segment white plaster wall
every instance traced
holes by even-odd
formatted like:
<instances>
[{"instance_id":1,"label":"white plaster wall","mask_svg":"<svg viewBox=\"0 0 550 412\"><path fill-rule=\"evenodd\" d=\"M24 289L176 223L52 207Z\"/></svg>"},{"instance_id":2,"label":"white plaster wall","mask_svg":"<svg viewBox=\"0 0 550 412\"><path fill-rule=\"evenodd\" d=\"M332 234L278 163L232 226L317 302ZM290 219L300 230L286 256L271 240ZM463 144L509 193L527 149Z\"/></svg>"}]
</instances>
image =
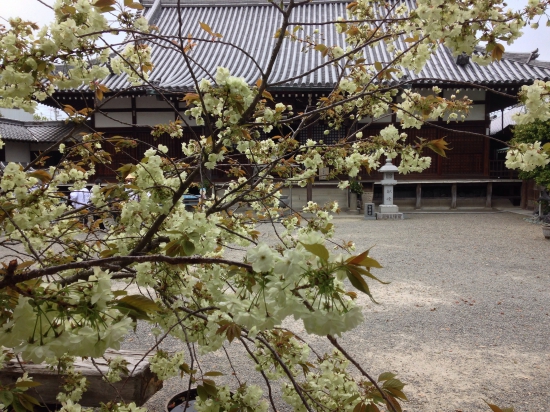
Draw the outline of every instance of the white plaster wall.
<instances>
[{"instance_id":1,"label":"white plaster wall","mask_svg":"<svg viewBox=\"0 0 550 412\"><path fill-rule=\"evenodd\" d=\"M485 120L485 104L480 104L478 105L474 105L472 106L468 115L465 120Z\"/></svg>"},{"instance_id":2,"label":"white plaster wall","mask_svg":"<svg viewBox=\"0 0 550 412\"><path fill-rule=\"evenodd\" d=\"M0 113L4 118L22 121L33 121L33 114L31 113L26 112L20 109L0 108Z\"/></svg>"},{"instance_id":3,"label":"white plaster wall","mask_svg":"<svg viewBox=\"0 0 550 412\"><path fill-rule=\"evenodd\" d=\"M136 112L136 120L138 125L146 125L153 126L159 124L167 124L171 121L175 121L175 116L174 112Z\"/></svg>"},{"instance_id":4,"label":"white plaster wall","mask_svg":"<svg viewBox=\"0 0 550 412\"><path fill-rule=\"evenodd\" d=\"M132 112L112 112L108 113L109 117L99 113L95 115L95 126L98 128L108 128L127 127L131 127L132 121Z\"/></svg>"},{"instance_id":5,"label":"white plaster wall","mask_svg":"<svg viewBox=\"0 0 550 412\"><path fill-rule=\"evenodd\" d=\"M30 151L43 151L50 147L51 143L30 143Z\"/></svg>"},{"instance_id":6,"label":"white plaster wall","mask_svg":"<svg viewBox=\"0 0 550 412\"><path fill-rule=\"evenodd\" d=\"M476 100L480 101L486 99L486 92L485 90L452 89L445 89L443 92L443 96L446 98L451 98L452 95L455 95L459 99L466 97L471 100ZM459 93L456 93L457 90L459 90Z\"/></svg>"},{"instance_id":7,"label":"white plaster wall","mask_svg":"<svg viewBox=\"0 0 550 412\"><path fill-rule=\"evenodd\" d=\"M485 104L479 104L475 105L472 105L468 114L465 120L468 121L481 121L485 120ZM444 122L448 120L448 115L445 115L443 118Z\"/></svg>"},{"instance_id":8,"label":"white plaster wall","mask_svg":"<svg viewBox=\"0 0 550 412\"><path fill-rule=\"evenodd\" d=\"M7 162L30 162L30 146L28 142L14 142L10 141L5 143L5 158Z\"/></svg>"},{"instance_id":9,"label":"white plaster wall","mask_svg":"<svg viewBox=\"0 0 550 412\"><path fill-rule=\"evenodd\" d=\"M104 110L109 109L125 109L123 108L131 109L132 105L130 97L122 97L118 98L113 98L110 100L103 102L102 101L100 107L99 105L100 110L106 111Z\"/></svg>"},{"instance_id":10,"label":"white plaster wall","mask_svg":"<svg viewBox=\"0 0 550 412\"><path fill-rule=\"evenodd\" d=\"M169 103L164 100L159 100L154 96L141 96L136 98L136 108L140 109L145 108L172 108L172 107Z\"/></svg>"},{"instance_id":11,"label":"white plaster wall","mask_svg":"<svg viewBox=\"0 0 550 412\"><path fill-rule=\"evenodd\" d=\"M185 127L186 125L192 127L198 126L195 120L189 116L187 116L183 113L185 112L179 112L179 117L185 121L185 123L181 126Z\"/></svg>"}]
</instances>

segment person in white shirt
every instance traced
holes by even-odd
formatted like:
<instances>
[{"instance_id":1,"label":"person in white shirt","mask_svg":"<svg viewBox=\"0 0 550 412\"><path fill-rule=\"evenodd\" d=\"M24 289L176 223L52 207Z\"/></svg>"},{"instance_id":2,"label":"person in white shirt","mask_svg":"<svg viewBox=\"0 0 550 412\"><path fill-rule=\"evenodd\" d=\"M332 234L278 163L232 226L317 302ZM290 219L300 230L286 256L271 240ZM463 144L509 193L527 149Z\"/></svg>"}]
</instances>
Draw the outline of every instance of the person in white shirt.
<instances>
[{"instance_id":1,"label":"person in white shirt","mask_svg":"<svg viewBox=\"0 0 550 412\"><path fill-rule=\"evenodd\" d=\"M88 205L88 204L90 200L91 194L88 188L86 187L81 188L83 189L75 190L71 191L70 196L71 205L76 209L77 208Z\"/></svg>"},{"instance_id":2,"label":"person in white shirt","mask_svg":"<svg viewBox=\"0 0 550 412\"><path fill-rule=\"evenodd\" d=\"M87 206L90 200L91 195L89 190L86 186L81 189L71 191L69 199L70 197L71 204L73 208L78 209L84 206ZM86 226L88 222L88 214L83 214L80 218L81 222Z\"/></svg>"}]
</instances>

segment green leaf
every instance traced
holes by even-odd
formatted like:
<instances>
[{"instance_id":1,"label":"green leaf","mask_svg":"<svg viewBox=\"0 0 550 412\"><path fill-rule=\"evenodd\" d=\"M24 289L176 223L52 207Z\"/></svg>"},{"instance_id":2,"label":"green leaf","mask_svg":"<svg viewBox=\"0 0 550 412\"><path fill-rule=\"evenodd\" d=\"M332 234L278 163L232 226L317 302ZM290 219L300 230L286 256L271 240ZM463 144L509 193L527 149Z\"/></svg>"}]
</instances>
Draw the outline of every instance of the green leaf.
<instances>
[{"instance_id":1,"label":"green leaf","mask_svg":"<svg viewBox=\"0 0 550 412\"><path fill-rule=\"evenodd\" d=\"M388 388L400 390L405 386L400 380L391 378L393 379L391 379L387 380L383 385L383 388Z\"/></svg>"},{"instance_id":2,"label":"green leaf","mask_svg":"<svg viewBox=\"0 0 550 412\"><path fill-rule=\"evenodd\" d=\"M137 168L135 165L131 164L126 164L116 169L124 179L131 173L133 173Z\"/></svg>"},{"instance_id":3,"label":"green leaf","mask_svg":"<svg viewBox=\"0 0 550 412\"><path fill-rule=\"evenodd\" d=\"M373 403L369 404L368 404L365 410L365 412L380 412L380 410L377 405L376 405Z\"/></svg>"},{"instance_id":4,"label":"green leaf","mask_svg":"<svg viewBox=\"0 0 550 412\"><path fill-rule=\"evenodd\" d=\"M115 0L98 0L92 5L99 8L110 7L108 6L113 6L116 2Z\"/></svg>"},{"instance_id":5,"label":"green leaf","mask_svg":"<svg viewBox=\"0 0 550 412\"><path fill-rule=\"evenodd\" d=\"M208 398L208 393L204 387L203 385L198 385L196 389L197 389L197 393L200 398L202 401L206 401Z\"/></svg>"},{"instance_id":6,"label":"green leaf","mask_svg":"<svg viewBox=\"0 0 550 412\"><path fill-rule=\"evenodd\" d=\"M17 412L26 412L27 410L22 404L19 399L15 398L13 401L13 403L11 405L14 411Z\"/></svg>"},{"instance_id":7,"label":"green leaf","mask_svg":"<svg viewBox=\"0 0 550 412\"><path fill-rule=\"evenodd\" d=\"M35 262L33 261L25 261L27 262L23 262L17 266L16 271L19 272L28 267L32 266Z\"/></svg>"},{"instance_id":8,"label":"green leaf","mask_svg":"<svg viewBox=\"0 0 550 412\"><path fill-rule=\"evenodd\" d=\"M213 33L209 25L205 23L199 21L199 24L202 29L211 35L213 35Z\"/></svg>"},{"instance_id":9,"label":"green leaf","mask_svg":"<svg viewBox=\"0 0 550 412\"><path fill-rule=\"evenodd\" d=\"M4 406L8 406L11 405L14 399L13 393L8 391L4 391L0 392L0 403L4 404Z\"/></svg>"},{"instance_id":10,"label":"green leaf","mask_svg":"<svg viewBox=\"0 0 550 412\"><path fill-rule=\"evenodd\" d=\"M448 144L444 139L444 137L439 139L428 142L426 146L427 147L439 155L443 157L447 157L446 156L445 150L450 150L452 149L448 148Z\"/></svg>"},{"instance_id":11,"label":"green leaf","mask_svg":"<svg viewBox=\"0 0 550 412\"><path fill-rule=\"evenodd\" d=\"M127 7L133 9L139 10L143 10L145 8L139 3L132 3L127 6Z\"/></svg>"},{"instance_id":12,"label":"green leaf","mask_svg":"<svg viewBox=\"0 0 550 412\"><path fill-rule=\"evenodd\" d=\"M26 398L24 393L20 394L19 395L19 402L21 402L21 406L27 410L28 411L33 411L34 409L31 402Z\"/></svg>"},{"instance_id":13,"label":"green leaf","mask_svg":"<svg viewBox=\"0 0 550 412\"><path fill-rule=\"evenodd\" d=\"M209 379L203 379L203 386L208 395L212 397L216 397L218 394L218 390L214 381Z\"/></svg>"},{"instance_id":14,"label":"green leaf","mask_svg":"<svg viewBox=\"0 0 550 412\"><path fill-rule=\"evenodd\" d=\"M203 22L198 21L201 28L212 36L215 37L220 38L224 37L219 33L217 33L213 32L209 25Z\"/></svg>"},{"instance_id":15,"label":"green leaf","mask_svg":"<svg viewBox=\"0 0 550 412\"><path fill-rule=\"evenodd\" d=\"M44 183L48 183L50 182L52 178L51 175L47 172L43 170L38 170L28 174L31 177L33 177L43 182Z\"/></svg>"},{"instance_id":16,"label":"green leaf","mask_svg":"<svg viewBox=\"0 0 550 412\"><path fill-rule=\"evenodd\" d=\"M172 257L178 256L183 250L182 251L182 246L179 240L180 239L176 240L173 240L166 244L165 248L165 252L167 256Z\"/></svg>"},{"instance_id":17,"label":"green leaf","mask_svg":"<svg viewBox=\"0 0 550 412\"><path fill-rule=\"evenodd\" d=\"M36 387L41 385L42 384L38 382L28 381L22 381L17 383L14 385L18 388L29 388Z\"/></svg>"},{"instance_id":18,"label":"green leaf","mask_svg":"<svg viewBox=\"0 0 550 412\"><path fill-rule=\"evenodd\" d=\"M230 343L236 338L239 338L241 334L241 327L236 324L232 324L227 327L226 336Z\"/></svg>"},{"instance_id":19,"label":"green leaf","mask_svg":"<svg viewBox=\"0 0 550 412\"><path fill-rule=\"evenodd\" d=\"M514 408L513 407L502 409L496 405L488 403L488 402L484 400L485 403L490 407L493 412L514 412Z\"/></svg>"},{"instance_id":20,"label":"green leaf","mask_svg":"<svg viewBox=\"0 0 550 412\"><path fill-rule=\"evenodd\" d=\"M135 321L139 320L137 319L149 321L151 320L147 314L147 313L129 305L124 304L126 303L121 302L113 306L113 308L117 309L121 312L125 314Z\"/></svg>"},{"instance_id":21,"label":"green leaf","mask_svg":"<svg viewBox=\"0 0 550 412\"><path fill-rule=\"evenodd\" d=\"M374 64L376 70L380 72L381 70L382 72L383 67L381 63L377 61Z\"/></svg>"},{"instance_id":22,"label":"green leaf","mask_svg":"<svg viewBox=\"0 0 550 412\"><path fill-rule=\"evenodd\" d=\"M40 402L38 402L38 400L32 396L29 395L25 393L20 395L27 401L32 404L37 406L41 406ZM32 406L30 410L34 410L32 408Z\"/></svg>"},{"instance_id":23,"label":"green leaf","mask_svg":"<svg viewBox=\"0 0 550 412\"><path fill-rule=\"evenodd\" d=\"M378 381L386 381L392 379L396 376L396 374L389 372L385 372L379 375L381 376L378 377Z\"/></svg>"},{"instance_id":24,"label":"green leaf","mask_svg":"<svg viewBox=\"0 0 550 412\"><path fill-rule=\"evenodd\" d=\"M328 47L323 44L317 44L314 49L317 51L324 52L326 52Z\"/></svg>"},{"instance_id":25,"label":"green leaf","mask_svg":"<svg viewBox=\"0 0 550 412\"><path fill-rule=\"evenodd\" d=\"M107 249L100 252L100 257L105 258L113 256L114 254L118 252L118 249Z\"/></svg>"},{"instance_id":26,"label":"green leaf","mask_svg":"<svg viewBox=\"0 0 550 412\"><path fill-rule=\"evenodd\" d=\"M223 376L225 375L221 372L215 371L209 371L211 372L207 372L203 375L206 376Z\"/></svg>"},{"instance_id":27,"label":"green leaf","mask_svg":"<svg viewBox=\"0 0 550 412\"><path fill-rule=\"evenodd\" d=\"M365 257L364 257L358 265L363 266L369 268L373 268L371 267L378 268L383 268L376 260L367 256Z\"/></svg>"},{"instance_id":28,"label":"green leaf","mask_svg":"<svg viewBox=\"0 0 550 412\"><path fill-rule=\"evenodd\" d=\"M386 393L387 399L388 397L389 402L386 402L386 404L388 408L388 410L391 410L388 404L388 403L392 403L391 404L397 412L402 412L402 409L400 405L393 397Z\"/></svg>"},{"instance_id":29,"label":"green leaf","mask_svg":"<svg viewBox=\"0 0 550 412\"><path fill-rule=\"evenodd\" d=\"M262 93L262 95L263 97L268 99L272 101L274 101L273 97L272 97L271 93L266 90L265 89Z\"/></svg>"},{"instance_id":30,"label":"green leaf","mask_svg":"<svg viewBox=\"0 0 550 412\"><path fill-rule=\"evenodd\" d=\"M156 312L160 311L159 306L152 300L142 295L130 295L122 298L117 301L117 303L122 303L127 306L147 313Z\"/></svg>"},{"instance_id":31,"label":"green leaf","mask_svg":"<svg viewBox=\"0 0 550 412\"><path fill-rule=\"evenodd\" d=\"M5 202L5 203L0 204L0 208L2 209L2 211L10 212L9 211L17 209L18 206L14 204L9 202Z\"/></svg>"},{"instance_id":32,"label":"green leaf","mask_svg":"<svg viewBox=\"0 0 550 412\"><path fill-rule=\"evenodd\" d=\"M344 401L344 405L351 403L358 398L359 398L360 395L358 394L356 394L349 397L349 398Z\"/></svg>"},{"instance_id":33,"label":"green leaf","mask_svg":"<svg viewBox=\"0 0 550 412\"><path fill-rule=\"evenodd\" d=\"M364 276L366 276L383 284L389 284L389 282L386 282L382 281L368 271L358 266L354 265L349 265L345 267L349 269L351 268L354 272L355 272Z\"/></svg>"},{"instance_id":34,"label":"green leaf","mask_svg":"<svg viewBox=\"0 0 550 412\"><path fill-rule=\"evenodd\" d=\"M369 288L367 284L361 275L356 272L353 271L353 268L348 267L346 272L349 279L351 283L355 288L368 295L374 303L377 303L372 296L370 292Z\"/></svg>"},{"instance_id":35,"label":"green leaf","mask_svg":"<svg viewBox=\"0 0 550 412\"><path fill-rule=\"evenodd\" d=\"M496 60L500 61L503 56L505 49L503 45L498 43L497 43L492 50L491 55L493 61Z\"/></svg>"},{"instance_id":36,"label":"green leaf","mask_svg":"<svg viewBox=\"0 0 550 412\"><path fill-rule=\"evenodd\" d=\"M307 251L317 256L322 260L324 261L328 261L329 257L329 253L325 246L320 244L306 244L301 242L301 243Z\"/></svg>"},{"instance_id":37,"label":"green leaf","mask_svg":"<svg viewBox=\"0 0 550 412\"><path fill-rule=\"evenodd\" d=\"M542 147L542 148L545 152L550 153L550 141L549 143L545 143Z\"/></svg>"},{"instance_id":38,"label":"green leaf","mask_svg":"<svg viewBox=\"0 0 550 412\"><path fill-rule=\"evenodd\" d=\"M385 389L394 395L396 397L404 400L408 400L408 399L404 393L400 390L398 389L388 388L390 389Z\"/></svg>"},{"instance_id":39,"label":"green leaf","mask_svg":"<svg viewBox=\"0 0 550 412\"><path fill-rule=\"evenodd\" d=\"M186 239L178 239L170 241L166 246L165 249L166 254L171 257L180 256L188 256L192 255L195 251L195 246L190 240Z\"/></svg>"},{"instance_id":40,"label":"green leaf","mask_svg":"<svg viewBox=\"0 0 550 412\"><path fill-rule=\"evenodd\" d=\"M320 230L322 232L320 233L326 234L330 231L332 230L333 226L333 224L332 223L328 223L325 227Z\"/></svg>"},{"instance_id":41,"label":"green leaf","mask_svg":"<svg viewBox=\"0 0 550 412\"><path fill-rule=\"evenodd\" d=\"M357 404L353 410L353 412L366 412L366 405L362 402L361 402Z\"/></svg>"},{"instance_id":42,"label":"green leaf","mask_svg":"<svg viewBox=\"0 0 550 412\"><path fill-rule=\"evenodd\" d=\"M195 250L195 246L194 245L191 241L188 240L184 240L182 243L183 250L186 256L190 256L194 254Z\"/></svg>"},{"instance_id":43,"label":"green leaf","mask_svg":"<svg viewBox=\"0 0 550 412\"><path fill-rule=\"evenodd\" d=\"M353 256L345 261L347 262L345 263L350 263L355 265L367 267L383 268L377 261L373 259L368 256L369 252L369 250L366 251L357 256Z\"/></svg>"}]
</instances>

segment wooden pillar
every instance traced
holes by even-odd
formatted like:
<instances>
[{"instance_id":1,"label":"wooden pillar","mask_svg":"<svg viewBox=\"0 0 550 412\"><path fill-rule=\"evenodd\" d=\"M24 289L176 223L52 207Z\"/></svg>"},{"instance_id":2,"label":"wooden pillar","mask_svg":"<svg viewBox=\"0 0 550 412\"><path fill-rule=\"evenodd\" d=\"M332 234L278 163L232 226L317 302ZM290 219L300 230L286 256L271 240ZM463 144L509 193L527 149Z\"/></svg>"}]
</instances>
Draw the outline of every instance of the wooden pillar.
<instances>
[{"instance_id":1,"label":"wooden pillar","mask_svg":"<svg viewBox=\"0 0 550 412\"><path fill-rule=\"evenodd\" d=\"M524 180L522 180L520 197L520 207L523 209L527 209L528 201L527 186L528 186L526 181Z\"/></svg>"},{"instance_id":2,"label":"wooden pillar","mask_svg":"<svg viewBox=\"0 0 550 412\"><path fill-rule=\"evenodd\" d=\"M457 205L457 184L455 183L453 183L451 189L451 209L456 209Z\"/></svg>"},{"instance_id":3,"label":"wooden pillar","mask_svg":"<svg viewBox=\"0 0 550 412\"><path fill-rule=\"evenodd\" d=\"M484 137L484 149L483 168L483 172L484 176L489 176L490 174L490 145L490 141L488 137Z\"/></svg>"},{"instance_id":4,"label":"wooden pillar","mask_svg":"<svg viewBox=\"0 0 550 412\"><path fill-rule=\"evenodd\" d=\"M487 184L486 199L486 205L484 205L488 208L492 208L492 182L488 182Z\"/></svg>"},{"instance_id":5,"label":"wooden pillar","mask_svg":"<svg viewBox=\"0 0 550 412\"><path fill-rule=\"evenodd\" d=\"M131 97L132 119L132 125L134 128L136 124L137 126L137 115L136 110L137 106L136 102L136 98L133 94Z\"/></svg>"},{"instance_id":6,"label":"wooden pillar","mask_svg":"<svg viewBox=\"0 0 550 412\"><path fill-rule=\"evenodd\" d=\"M310 178L308 181L306 188L306 201L308 202L313 200L312 197L312 193L313 179L315 178ZM313 140L313 126L309 126L311 127L307 127L307 138ZM312 94L308 94L308 103L310 107L312 104Z\"/></svg>"},{"instance_id":7,"label":"wooden pillar","mask_svg":"<svg viewBox=\"0 0 550 412\"><path fill-rule=\"evenodd\" d=\"M416 204L415 208L417 209L421 209L421 191L422 193L421 185L419 182L416 187Z\"/></svg>"},{"instance_id":8,"label":"wooden pillar","mask_svg":"<svg viewBox=\"0 0 550 412\"><path fill-rule=\"evenodd\" d=\"M307 184L306 191L306 198L307 202L312 201L312 187L313 185L310 179Z\"/></svg>"}]
</instances>

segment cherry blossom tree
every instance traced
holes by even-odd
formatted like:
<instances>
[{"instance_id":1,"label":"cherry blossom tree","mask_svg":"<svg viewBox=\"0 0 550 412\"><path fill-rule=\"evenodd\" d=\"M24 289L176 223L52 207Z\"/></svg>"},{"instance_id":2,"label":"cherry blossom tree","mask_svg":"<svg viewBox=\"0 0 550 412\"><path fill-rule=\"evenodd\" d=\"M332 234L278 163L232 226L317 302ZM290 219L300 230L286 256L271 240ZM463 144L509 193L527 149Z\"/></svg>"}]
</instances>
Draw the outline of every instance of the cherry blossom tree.
<instances>
[{"instance_id":1,"label":"cherry blossom tree","mask_svg":"<svg viewBox=\"0 0 550 412\"><path fill-rule=\"evenodd\" d=\"M121 152L137 143L123 136L108 137L96 131L65 137L50 148L64 154L60 163L48 169L39 169L48 151L31 164L35 171L10 162L3 171L0 183L0 217L5 255L0 277L0 344L7 349L0 358L4 362L13 352L26 361L56 363L80 357L102 357L107 348L117 349L139 320L153 325L159 342L170 335L183 341L189 350L174 353L156 352L150 367L162 380L179 375L198 386L197 411L278 409L270 388L280 386L282 400L298 411L344 410L349 411L400 411L404 384L389 372L374 379L337 338L365 321L356 299L359 292L372 298L367 281L380 281L372 272L381 265L366 251L356 251L352 242L336 242L331 214L339 211L336 203L320 205L310 202L302 209L283 216L280 206L280 189L289 183L304 186L325 166L331 166L331 177L356 177L361 168L378 169L381 158L400 159L399 170L403 173L424 171L430 164L425 148L444 156L445 140L406 142L407 134L390 125L372 137L363 125L334 145L311 140L300 144L298 134L320 120L335 130L346 121L380 117L395 111L403 129L419 128L444 115L451 121L462 121L473 102L467 98L423 96L405 87L412 82L402 77L404 68L420 71L441 43L457 54L485 50L472 58L484 65L501 58L505 43L513 43L525 25L544 18L549 1L530 0L528 6L518 12L506 11L501 1L418 0L416 9L410 10L403 4L364 0L349 3L346 16L322 24L334 27L346 40L347 48L324 44L322 37L305 35L294 11L306 2L272 3L282 18L269 62L274 62L284 42L299 42L306 53L321 53L324 65L336 66L341 76L333 92L304 113L275 100L270 92L273 64L262 67L258 81L253 85L221 66L207 78L194 78L195 91L180 95L187 105L186 115L207 131L199 136L182 120L153 126L151 134L179 139L190 129L191 139L181 141L183 157L175 158L163 144L151 145L142 158L119 169L120 182L92 188L91 205L69 208L59 188L65 184L76 190L93 180L98 166L111 164L110 146ZM80 109L60 104L77 129L111 97L103 81L111 72L127 76L133 87L144 85L165 96L148 78L155 65L151 52L153 44L168 44L188 62L182 70L192 70L193 52L205 42L223 41L223 35L201 22L167 39L141 15L142 5L131 0L56 0L54 23L40 28L33 23L16 18L0 29L0 106L33 110L39 101L55 101L59 92L84 86L95 95L97 107ZM200 355L237 341L243 345L265 381L266 395L258 385L242 381L236 390L215 383L216 372L200 370ZM536 81L519 94L527 109L517 121L547 120L550 115L550 82ZM195 183L208 181L208 173L223 164L231 179L223 192L211 193L191 211L180 201ZM529 142L510 149L507 166L527 170L549 164L549 147ZM335 351L323 354L313 352L305 340L281 326L289 316L302 322L308 334L326 336ZM74 384L57 395L64 411L76 411L86 382L73 378ZM390 62L366 62L361 50L382 44L393 57ZM0 399L18 410L27 407L29 400L18 385ZM275 245L259 241L258 224L271 221L278 240ZM107 381L120 380L125 365L121 360L112 363ZM115 400L105 410L142 410ZM106 33L124 33L123 41L107 42ZM126 294L123 281L138 287L140 294ZM81 218L93 216L96 220L87 226ZM396 47L396 39L404 39L405 48ZM58 72L58 63L70 69ZM342 178L341 189L350 183Z\"/></svg>"}]
</instances>

